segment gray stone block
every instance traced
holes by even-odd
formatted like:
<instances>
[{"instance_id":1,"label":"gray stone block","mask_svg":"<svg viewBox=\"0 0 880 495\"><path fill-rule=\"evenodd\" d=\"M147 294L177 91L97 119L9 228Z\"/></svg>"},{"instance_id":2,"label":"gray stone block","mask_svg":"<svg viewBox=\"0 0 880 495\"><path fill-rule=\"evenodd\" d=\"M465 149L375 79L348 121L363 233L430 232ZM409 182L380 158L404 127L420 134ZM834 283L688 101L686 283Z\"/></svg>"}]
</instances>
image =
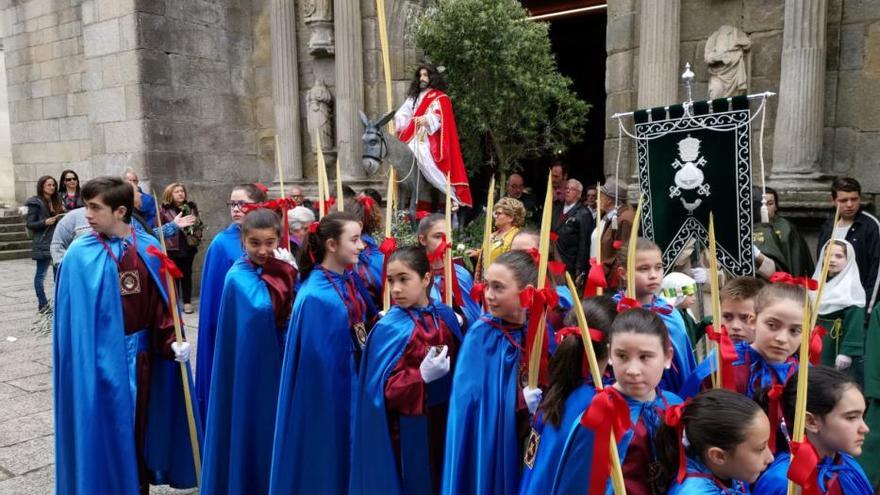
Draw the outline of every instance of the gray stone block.
<instances>
[{"instance_id":1,"label":"gray stone block","mask_svg":"<svg viewBox=\"0 0 880 495\"><path fill-rule=\"evenodd\" d=\"M839 127L834 130L834 142L832 147L833 157L830 171L834 173L847 173L853 168L859 131L846 127Z\"/></svg>"},{"instance_id":2,"label":"gray stone block","mask_svg":"<svg viewBox=\"0 0 880 495\"><path fill-rule=\"evenodd\" d=\"M722 25L727 24L736 27L742 27L742 20L744 15L742 2L734 2L726 0L681 0L681 21L680 40L685 41L696 41L706 39Z\"/></svg>"},{"instance_id":3,"label":"gray stone block","mask_svg":"<svg viewBox=\"0 0 880 495\"><path fill-rule=\"evenodd\" d=\"M633 89L633 63L634 63L632 51L613 53L608 56L606 65L605 86L606 92L609 93Z\"/></svg>"},{"instance_id":4,"label":"gray stone block","mask_svg":"<svg viewBox=\"0 0 880 495\"><path fill-rule=\"evenodd\" d=\"M633 13L628 13L623 15L612 17L608 16L608 22L606 34L606 50L609 54L633 48L635 46L634 37L636 15Z\"/></svg>"},{"instance_id":5,"label":"gray stone block","mask_svg":"<svg viewBox=\"0 0 880 495\"><path fill-rule=\"evenodd\" d=\"M25 143L34 143L55 141L59 140L59 126L57 120L41 120L12 124L10 128L11 141L16 144Z\"/></svg>"},{"instance_id":6,"label":"gray stone block","mask_svg":"<svg viewBox=\"0 0 880 495\"><path fill-rule=\"evenodd\" d=\"M839 75L839 85L837 105L837 118L836 122L837 126L851 127L863 130L872 131L880 131L880 99L876 96L877 80L866 76L861 72L849 71L842 71Z\"/></svg>"},{"instance_id":7,"label":"gray stone block","mask_svg":"<svg viewBox=\"0 0 880 495\"><path fill-rule=\"evenodd\" d=\"M16 495L25 494L52 493L54 484L54 466L46 466L46 467L0 482L0 495Z\"/></svg>"},{"instance_id":8,"label":"gray stone block","mask_svg":"<svg viewBox=\"0 0 880 495\"><path fill-rule=\"evenodd\" d=\"M866 30L863 24L841 26L839 56L840 70L853 69L861 69L863 64L864 54L864 49L866 38Z\"/></svg>"},{"instance_id":9,"label":"gray stone block","mask_svg":"<svg viewBox=\"0 0 880 495\"><path fill-rule=\"evenodd\" d=\"M752 77L771 77L778 78L781 70L782 31L772 31L769 32L751 35L752 45L751 51L752 69Z\"/></svg>"},{"instance_id":10,"label":"gray stone block","mask_svg":"<svg viewBox=\"0 0 880 495\"><path fill-rule=\"evenodd\" d=\"M862 21L873 21L880 20L880 0L847 0L842 6L842 23L854 23Z\"/></svg>"},{"instance_id":11,"label":"gray stone block","mask_svg":"<svg viewBox=\"0 0 880 495\"><path fill-rule=\"evenodd\" d=\"M231 90L229 65L224 62L171 54L169 58L171 69L171 77L175 84L223 92L227 92Z\"/></svg>"},{"instance_id":12,"label":"gray stone block","mask_svg":"<svg viewBox=\"0 0 880 495\"><path fill-rule=\"evenodd\" d=\"M59 131L59 136L61 140L80 140L89 139L89 131L88 118L85 116L75 116L66 118L58 119Z\"/></svg>"},{"instance_id":13,"label":"gray stone block","mask_svg":"<svg viewBox=\"0 0 880 495\"><path fill-rule=\"evenodd\" d=\"M146 149L145 137L143 129L145 121L139 120L114 122L103 124L103 128L105 143L105 152L110 153L138 152Z\"/></svg>"},{"instance_id":14,"label":"gray stone block","mask_svg":"<svg viewBox=\"0 0 880 495\"><path fill-rule=\"evenodd\" d=\"M880 168L880 132L861 132L858 137L855 160L853 169L853 175L861 180L865 190L870 191L876 191L880 190L880 176L877 172Z\"/></svg>"},{"instance_id":15,"label":"gray stone block","mask_svg":"<svg viewBox=\"0 0 880 495\"><path fill-rule=\"evenodd\" d=\"M14 102L10 107L10 122L21 122L33 120L38 120L43 118L42 99L31 99Z\"/></svg>"},{"instance_id":16,"label":"gray stone block","mask_svg":"<svg viewBox=\"0 0 880 495\"><path fill-rule=\"evenodd\" d=\"M31 83L31 92L32 96L36 98L48 96L51 94L51 82L47 79L43 79Z\"/></svg>"},{"instance_id":17,"label":"gray stone block","mask_svg":"<svg viewBox=\"0 0 880 495\"><path fill-rule=\"evenodd\" d=\"M88 93L90 122L97 123L101 123L115 121L120 121L125 119L125 101L124 88L120 87L98 90Z\"/></svg>"},{"instance_id":18,"label":"gray stone block","mask_svg":"<svg viewBox=\"0 0 880 495\"><path fill-rule=\"evenodd\" d=\"M121 35L119 29L119 22L115 19L110 19L105 21L92 24L88 24L83 27L83 34L84 52L87 57L92 57L104 55L119 51L121 44Z\"/></svg>"},{"instance_id":19,"label":"gray stone block","mask_svg":"<svg viewBox=\"0 0 880 495\"><path fill-rule=\"evenodd\" d=\"M13 419L0 424L0 447L5 447L44 436L52 436L54 429L54 416L51 410ZM52 380L51 373L48 376L48 386L51 387Z\"/></svg>"},{"instance_id":20,"label":"gray stone block","mask_svg":"<svg viewBox=\"0 0 880 495\"><path fill-rule=\"evenodd\" d=\"M5 447L0 448L0 466L17 476L52 464L54 460L54 437L50 435L32 439L13 446ZM47 406L52 406L50 402Z\"/></svg>"},{"instance_id":21,"label":"gray stone block","mask_svg":"<svg viewBox=\"0 0 880 495\"><path fill-rule=\"evenodd\" d=\"M51 118L67 117L67 95L57 95L43 98L43 110L44 118L50 119Z\"/></svg>"}]
</instances>

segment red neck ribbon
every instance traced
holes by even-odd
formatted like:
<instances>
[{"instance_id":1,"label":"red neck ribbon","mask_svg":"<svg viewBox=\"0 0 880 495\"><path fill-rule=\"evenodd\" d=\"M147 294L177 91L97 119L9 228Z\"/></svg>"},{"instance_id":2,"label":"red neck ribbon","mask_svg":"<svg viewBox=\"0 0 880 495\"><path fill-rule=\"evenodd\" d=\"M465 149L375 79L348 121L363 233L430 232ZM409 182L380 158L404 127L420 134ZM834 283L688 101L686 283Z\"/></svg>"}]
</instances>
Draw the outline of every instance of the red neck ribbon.
<instances>
[{"instance_id":1,"label":"red neck ribbon","mask_svg":"<svg viewBox=\"0 0 880 495\"><path fill-rule=\"evenodd\" d=\"M722 324L720 331L716 331L712 325L706 327L707 338L718 343L720 353L721 371L722 381L721 386L726 389L732 391L736 391L734 364L737 360L738 356L733 343L729 336L727 328Z\"/></svg>"},{"instance_id":2,"label":"red neck ribbon","mask_svg":"<svg viewBox=\"0 0 880 495\"><path fill-rule=\"evenodd\" d=\"M768 445L772 453L776 454L776 436L780 426L782 415L780 400L784 390L784 385L778 383L772 385L768 392L769 403L768 408L768 412L770 427L770 435Z\"/></svg>"},{"instance_id":3,"label":"red neck ribbon","mask_svg":"<svg viewBox=\"0 0 880 495\"><path fill-rule=\"evenodd\" d=\"M171 258L154 245L147 246L146 252L159 260L160 273L164 276L168 273L172 278L177 279L182 277L182 273Z\"/></svg>"},{"instance_id":4,"label":"red neck ribbon","mask_svg":"<svg viewBox=\"0 0 880 495\"><path fill-rule=\"evenodd\" d=\"M685 479L687 471L686 448L684 444L684 423L682 419L685 407L689 404L689 400L684 403L670 406L665 411L664 421L668 427L674 428L677 433L678 443L678 467L676 479L679 484Z\"/></svg>"},{"instance_id":5,"label":"red neck ribbon","mask_svg":"<svg viewBox=\"0 0 880 495\"><path fill-rule=\"evenodd\" d=\"M527 355L533 351L533 343L537 336L540 319L545 318L546 310L558 307L559 297L554 286L547 286L539 290L530 285L520 292L520 306L529 310L529 319L526 343L527 343ZM549 384L549 344L547 336L547 328L545 324L545 336L541 350L541 356L539 372L539 383Z\"/></svg>"},{"instance_id":6,"label":"red neck ribbon","mask_svg":"<svg viewBox=\"0 0 880 495\"><path fill-rule=\"evenodd\" d=\"M607 288L608 286L604 271L604 266L594 258L590 258L590 263L591 267L588 273L587 280L584 288L583 297L586 298L598 295L598 288Z\"/></svg>"},{"instance_id":7,"label":"red neck ribbon","mask_svg":"<svg viewBox=\"0 0 880 495\"><path fill-rule=\"evenodd\" d=\"M811 333L809 344L809 362L814 366L820 365L821 361L821 355L823 347L823 338L827 334L827 330L824 327L817 325Z\"/></svg>"},{"instance_id":8,"label":"red neck ribbon","mask_svg":"<svg viewBox=\"0 0 880 495\"><path fill-rule=\"evenodd\" d=\"M605 493L607 483L611 468L610 455L610 445L612 431L618 441L632 426L629 407L621 394L611 387L606 387L596 393L588 407L581 417L580 424L594 431L594 436L590 482L588 493Z\"/></svg>"},{"instance_id":9,"label":"red neck ribbon","mask_svg":"<svg viewBox=\"0 0 880 495\"><path fill-rule=\"evenodd\" d=\"M384 297L387 280L387 268L390 255L397 250L397 239L393 237L388 237L383 240L378 249L384 256L383 261L381 285L383 299ZM369 198L371 202L372 198L366 197Z\"/></svg>"},{"instance_id":10,"label":"red neck ribbon","mask_svg":"<svg viewBox=\"0 0 880 495\"><path fill-rule=\"evenodd\" d=\"M801 286L808 290L814 291L818 289L818 282L815 280L805 276L799 277L794 277L790 274L785 272L775 272L770 276L769 281L771 283L780 283Z\"/></svg>"},{"instance_id":11,"label":"red neck ribbon","mask_svg":"<svg viewBox=\"0 0 880 495\"><path fill-rule=\"evenodd\" d=\"M788 479L802 487L803 495L823 495L818 485L818 470L819 458L817 452L806 437L803 442L791 442L791 460L787 475Z\"/></svg>"}]
</instances>

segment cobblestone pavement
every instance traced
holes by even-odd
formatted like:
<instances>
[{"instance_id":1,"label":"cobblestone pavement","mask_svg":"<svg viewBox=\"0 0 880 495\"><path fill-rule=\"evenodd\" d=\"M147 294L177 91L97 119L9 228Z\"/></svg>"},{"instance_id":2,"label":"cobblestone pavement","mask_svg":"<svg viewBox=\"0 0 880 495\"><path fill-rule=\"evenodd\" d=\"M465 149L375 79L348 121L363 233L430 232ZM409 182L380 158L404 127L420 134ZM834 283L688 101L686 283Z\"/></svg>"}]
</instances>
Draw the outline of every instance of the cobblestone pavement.
<instances>
[{"instance_id":1,"label":"cobblestone pavement","mask_svg":"<svg viewBox=\"0 0 880 495\"><path fill-rule=\"evenodd\" d=\"M35 263L31 260L0 261L0 495L32 495L54 493L54 452L52 378L52 340L50 335L36 332L34 326L37 305L33 287ZM151 494L182 494L195 492L174 490L167 487L152 487ZM198 314L184 315L188 328L196 328ZM51 275L47 277L46 292L51 295L54 291Z\"/></svg>"}]
</instances>

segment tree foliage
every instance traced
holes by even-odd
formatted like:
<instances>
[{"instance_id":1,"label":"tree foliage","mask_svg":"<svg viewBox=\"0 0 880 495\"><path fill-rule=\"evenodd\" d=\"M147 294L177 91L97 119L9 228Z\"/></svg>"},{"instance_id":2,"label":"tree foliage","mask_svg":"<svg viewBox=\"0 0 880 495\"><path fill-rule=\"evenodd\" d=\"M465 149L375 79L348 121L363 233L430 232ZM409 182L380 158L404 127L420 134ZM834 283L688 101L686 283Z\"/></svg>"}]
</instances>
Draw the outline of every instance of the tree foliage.
<instances>
[{"instance_id":1,"label":"tree foliage","mask_svg":"<svg viewBox=\"0 0 880 495\"><path fill-rule=\"evenodd\" d=\"M572 81L558 72L550 43L547 24L526 20L526 11L517 0L438 0L420 16L415 32L415 43L434 64L445 67L449 94L453 102L462 150L467 167L472 174L487 167L506 175L519 169L521 160L562 153L571 144L579 141L583 133L589 105L578 98L571 88Z\"/></svg>"}]
</instances>

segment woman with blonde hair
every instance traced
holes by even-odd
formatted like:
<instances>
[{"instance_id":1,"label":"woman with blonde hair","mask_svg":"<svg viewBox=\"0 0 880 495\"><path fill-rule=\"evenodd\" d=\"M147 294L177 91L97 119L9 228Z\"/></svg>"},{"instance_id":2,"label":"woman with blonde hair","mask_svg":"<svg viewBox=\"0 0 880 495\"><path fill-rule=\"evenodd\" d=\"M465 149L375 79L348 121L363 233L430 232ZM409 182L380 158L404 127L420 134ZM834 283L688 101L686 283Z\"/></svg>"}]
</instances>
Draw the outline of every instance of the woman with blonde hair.
<instances>
[{"instance_id":1,"label":"woman with blonde hair","mask_svg":"<svg viewBox=\"0 0 880 495\"><path fill-rule=\"evenodd\" d=\"M202 221L199 217L198 209L195 203L189 200L187 190L184 184L176 182L167 186L163 193L160 211L163 224L173 222L178 215L186 217L191 215L195 217L195 222L191 225L180 229L177 234L165 239L168 254L182 271L183 275L180 281L180 290L184 305L184 312L188 314L194 312L191 305L192 287L192 267L202 236L204 227Z\"/></svg>"},{"instance_id":2,"label":"woman with blonde hair","mask_svg":"<svg viewBox=\"0 0 880 495\"><path fill-rule=\"evenodd\" d=\"M513 240L524 224L525 220L525 209L523 203L516 199L508 197L503 197L495 204L493 212L495 230L492 234L491 241L491 250L485 265L489 264L500 255L510 251Z\"/></svg>"}]
</instances>

